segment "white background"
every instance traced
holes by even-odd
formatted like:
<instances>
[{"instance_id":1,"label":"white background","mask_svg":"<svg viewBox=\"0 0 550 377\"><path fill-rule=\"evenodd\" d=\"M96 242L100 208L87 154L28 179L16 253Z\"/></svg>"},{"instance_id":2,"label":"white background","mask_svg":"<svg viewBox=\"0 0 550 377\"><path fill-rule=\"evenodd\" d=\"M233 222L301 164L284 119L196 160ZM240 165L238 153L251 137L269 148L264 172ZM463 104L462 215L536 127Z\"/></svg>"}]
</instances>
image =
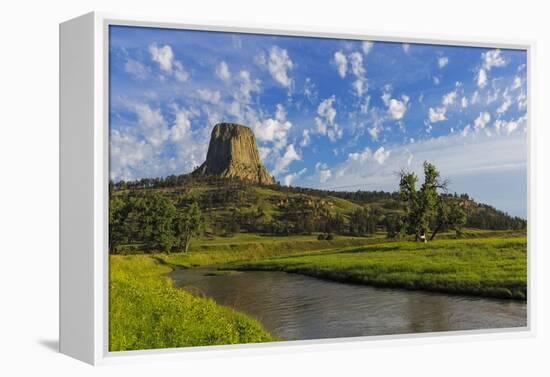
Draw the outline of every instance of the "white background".
<instances>
[{"instance_id":1,"label":"white background","mask_svg":"<svg viewBox=\"0 0 550 377\"><path fill-rule=\"evenodd\" d=\"M338 375L475 376L479 375L528 376L550 375L549 289L548 222L545 213L548 208L548 169L545 164L549 157L548 125L550 54L549 12L542 1L438 1L382 0L376 1L344 0L301 2L296 0L252 1L237 0L219 1L120 0L40 1L19 0L1 2L0 23L0 280L0 376L54 374L63 376L112 375L150 376L171 373L190 375ZM532 241L536 242L536 265L537 333L535 337L517 339L442 342L434 339L420 342L399 342L381 347L363 346L333 348L323 347L316 351L293 351L289 353L136 365L125 365L94 368L56 353L58 335L58 23L92 10L214 21L220 20L262 23L357 28L371 31L434 34L441 37L452 36L536 39L533 109L533 123L537 136L536 198L534 204L537 210Z\"/></svg>"}]
</instances>

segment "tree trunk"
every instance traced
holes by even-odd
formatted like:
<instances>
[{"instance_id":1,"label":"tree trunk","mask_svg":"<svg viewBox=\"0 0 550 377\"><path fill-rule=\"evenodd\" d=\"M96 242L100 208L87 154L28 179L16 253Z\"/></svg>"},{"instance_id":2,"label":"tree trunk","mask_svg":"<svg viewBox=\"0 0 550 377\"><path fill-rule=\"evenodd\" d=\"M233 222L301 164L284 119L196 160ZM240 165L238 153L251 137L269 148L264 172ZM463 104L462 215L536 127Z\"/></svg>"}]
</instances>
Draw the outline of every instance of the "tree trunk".
<instances>
[{"instance_id":1,"label":"tree trunk","mask_svg":"<svg viewBox=\"0 0 550 377\"><path fill-rule=\"evenodd\" d=\"M430 238L430 241L432 241L435 237L438 232L441 228L442 227L442 223L439 223L438 225L432 234Z\"/></svg>"},{"instance_id":2,"label":"tree trunk","mask_svg":"<svg viewBox=\"0 0 550 377\"><path fill-rule=\"evenodd\" d=\"M187 254L189 246L190 242L190 237L186 235L185 238L185 245L184 250Z\"/></svg>"}]
</instances>

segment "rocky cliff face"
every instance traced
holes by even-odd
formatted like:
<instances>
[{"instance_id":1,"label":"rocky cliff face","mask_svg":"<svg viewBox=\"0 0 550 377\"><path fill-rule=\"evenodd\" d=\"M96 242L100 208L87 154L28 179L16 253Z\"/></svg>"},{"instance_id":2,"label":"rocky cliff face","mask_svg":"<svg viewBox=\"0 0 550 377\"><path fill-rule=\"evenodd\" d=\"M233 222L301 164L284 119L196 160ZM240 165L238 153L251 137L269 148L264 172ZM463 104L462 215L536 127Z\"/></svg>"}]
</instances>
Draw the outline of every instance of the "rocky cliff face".
<instances>
[{"instance_id":1,"label":"rocky cliff face","mask_svg":"<svg viewBox=\"0 0 550 377\"><path fill-rule=\"evenodd\" d=\"M192 173L193 175L208 176L216 176L226 178L236 178L259 184L271 184L275 183L274 179L263 165L257 148L256 141L253 131L249 128L243 125L228 123L220 123L215 126L212 132L206 160L203 164Z\"/></svg>"}]
</instances>

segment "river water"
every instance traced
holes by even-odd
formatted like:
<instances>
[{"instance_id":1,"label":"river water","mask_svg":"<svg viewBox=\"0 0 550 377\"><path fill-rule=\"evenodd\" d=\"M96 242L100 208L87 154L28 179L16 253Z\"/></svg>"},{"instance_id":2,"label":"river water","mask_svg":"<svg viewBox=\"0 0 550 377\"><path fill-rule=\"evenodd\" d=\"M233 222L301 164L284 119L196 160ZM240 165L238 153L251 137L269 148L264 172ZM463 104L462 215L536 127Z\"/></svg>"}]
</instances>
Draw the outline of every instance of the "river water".
<instances>
[{"instance_id":1,"label":"river water","mask_svg":"<svg viewBox=\"0 0 550 377\"><path fill-rule=\"evenodd\" d=\"M272 333L285 340L296 340L445 331L519 327L526 326L527 311L526 302L393 289L387 289L334 282L285 272L251 271L235 271L228 275L208 276L215 268L193 268L174 271L168 275L174 280L176 286L186 289L196 294L212 298L219 304L230 306L259 320Z\"/></svg>"}]
</instances>

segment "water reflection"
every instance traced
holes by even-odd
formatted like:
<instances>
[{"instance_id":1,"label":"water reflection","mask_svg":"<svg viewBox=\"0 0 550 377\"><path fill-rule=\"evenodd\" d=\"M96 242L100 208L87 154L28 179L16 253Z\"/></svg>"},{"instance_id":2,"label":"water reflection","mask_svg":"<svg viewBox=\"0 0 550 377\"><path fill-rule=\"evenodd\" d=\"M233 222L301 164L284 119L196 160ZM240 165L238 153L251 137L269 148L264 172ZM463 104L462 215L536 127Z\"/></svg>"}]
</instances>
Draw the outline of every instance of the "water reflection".
<instances>
[{"instance_id":1,"label":"water reflection","mask_svg":"<svg viewBox=\"0 0 550 377\"><path fill-rule=\"evenodd\" d=\"M295 274L262 271L238 272L220 276L206 276L214 269L196 268L175 271L170 274L176 285L214 299L220 304L231 306L260 320L269 331L284 339L311 339L443 331L516 327L526 326L526 306L524 302L480 298L434 293L378 288L332 282Z\"/></svg>"}]
</instances>

